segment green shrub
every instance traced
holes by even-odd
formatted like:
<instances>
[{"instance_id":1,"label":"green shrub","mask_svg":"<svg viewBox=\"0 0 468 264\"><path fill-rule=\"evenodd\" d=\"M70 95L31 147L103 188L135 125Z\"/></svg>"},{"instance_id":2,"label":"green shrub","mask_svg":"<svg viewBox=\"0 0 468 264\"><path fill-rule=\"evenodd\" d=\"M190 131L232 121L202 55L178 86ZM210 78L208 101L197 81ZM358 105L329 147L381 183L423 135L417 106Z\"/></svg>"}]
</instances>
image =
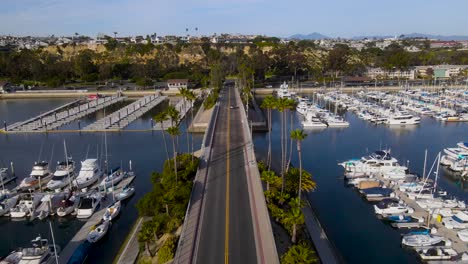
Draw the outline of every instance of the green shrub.
<instances>
[{"instance_id":1,"label":"green shrub","mask_svg":"<svg viewBox=\"0 0 468 264\"><path fill-rule=\"evenodd\" d=\"M163 246L160 249L158 253L158 262L159 264L163 264L173 259L175 255L176 243L176 238L174 237L169 237L165 242Z\"/></svg>"}]
</instances>

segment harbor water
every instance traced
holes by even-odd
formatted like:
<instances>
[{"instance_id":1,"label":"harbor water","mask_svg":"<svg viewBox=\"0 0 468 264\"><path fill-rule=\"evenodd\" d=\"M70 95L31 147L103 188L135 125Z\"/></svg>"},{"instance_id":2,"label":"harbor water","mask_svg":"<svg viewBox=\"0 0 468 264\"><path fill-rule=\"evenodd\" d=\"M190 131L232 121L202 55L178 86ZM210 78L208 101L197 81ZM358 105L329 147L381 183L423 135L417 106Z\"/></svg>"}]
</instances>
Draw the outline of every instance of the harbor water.
<instances>
[{"instance_id":1,"label":"harbor water","mask_svg":"<svg viewBox=\"0 0 468 264\"><path fill-rule=\"evenodd\" d=\"M312 173L313 178L317 183L317 190L308 195L310 202L326 231L328 236L346 263L413 263L418 261L413 251L402 249L401 244L401 232L385 224L376 217L372 205L360 197L357 191L344 185L343 170L337 163L353 158L359 158L376 150L385 148L391 150L392 155L405 165L409 162L410 170L422 175L425 149L428 149L428 167L432 164L438 152L447 147L452 147L461 141L468 141L468 123L443 123L429 117L423 117L420 126L391 128L384 125L375 125L360 119L355 114L347 112L344 117L351 123L349 128L328 128L321 130L306 130L307 137L302 143L303 168ZM468 195L465 191L465 184L448 171L442 170L438 186L457 198L467 201ZM280 137L281 118L278 112L274 110L272 124L272 155L281 155ZM268 145L268 134L255 133L254 138L255 149L258 157L266 157ZM294 129L301 127L299 114L293 112L294 122ZM292 164L298 164L295 141L294 143ZM280 156L273 157L280 160Z\"/></svg>"},{"instance_id":2,"label":"harbor water","mask_svg":"<svg viewBox=\"0 0 468 264\"><path fill-rule=\"evenodd\" d=\"M160 131L146 132L111 132L107 133L109 169L122 165L127 170L129 166L128 162L132 159L133 169L137 176L134 182L136 193L131 199L125 201L118 219L113 222L108 234L91 249L87 263L112 263L126 237L138 215L135 203L151 188L150 179L151 172L162 170L163 163L166 158L163 139ZM0 167L10 167L10 161L14 163L15 174L18 176L17 183L31 172L32 165L37 160L50 161L50 169L54 171L56 162L65 159L63 141L66 141L69 156L77 163L87 157L94 159L99 151L99 157L103 163L105 157L101 152L103 148L104 133L80 133L76 132L56 133L10 134L0 134ZM5 256L11 251L20 247L30 246L30 241L39 235L50 240L49 221L52 221L56 241L63 249L84 223L76 218L66 218L50 217L42 221L37 219L33 221L13 221L8 217L0 217L0 256ZM3 126L3 121L10 123L24 120L73 100L74 99L53 99L49 100L39 99L25 100L0 100L0 121ZM151 117L166 106L160 105L129 125L125 130L148 130L152 124ZM76 122L67 125L59 129L66 130L73 130L91 123L104 116L104 111L100 111ZM187 151L186 138L184 133L179 138L179 151ZM110 113L131 102L126 102L108 107L105 113ZM200 147L203 135L197 133L194 137L194 148ZM181 130L185 132L185 121L181 122ZM170 137L165 137L171 145ZM9 187L15 187L13 182ZM81 164L77 164L78 171Z\"/></svg>"}]
</instances>

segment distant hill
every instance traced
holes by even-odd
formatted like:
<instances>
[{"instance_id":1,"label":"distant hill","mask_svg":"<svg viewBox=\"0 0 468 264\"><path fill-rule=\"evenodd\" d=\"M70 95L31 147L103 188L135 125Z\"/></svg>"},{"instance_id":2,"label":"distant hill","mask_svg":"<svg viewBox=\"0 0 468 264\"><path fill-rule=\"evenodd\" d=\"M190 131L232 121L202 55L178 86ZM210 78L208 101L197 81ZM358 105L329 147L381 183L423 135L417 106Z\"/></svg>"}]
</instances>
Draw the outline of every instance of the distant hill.
<instances>
[{"instance_id":1,"label":"distant hill","mask_svg":"<svg viewBox=\"0 0 468 264\"><path fill-rule=\"evenodd\" d=\"M305 40L312 40L327 39L331 37L329 37L324 35L316 32L306 35L300 34L296 34L289 37L290 39Z\"/></svg>"},{"instance_id":2,"label":"distant hill","mask_svg":"<svg viewBox=\"0 0 468 264\"><path fill-rule=\"evenodd\" d=\"M456 41L461 40L468 40L468 36L456 35L445 36L443 35L436 35L417 33L411 33L409 34L403 34L396 37L409 38L419 38L436 39L445 41L454 40ZM381 39L392 38L396 36L384 35L379 35L381 36L375 35L377 36L356 36L351 38L354 40L358 40L366 38L369 39Z\"/></svg>"},{"instance_id":3,"label":"distant hill","mask_svg":"<svg viewBox=\"0 0 468 264\"><path fill-rule=\"evenodd\" d=\"M468 36L458 35L437 35L417 33L412 33L408 34L397 35L396 37L411 38L421 38L436 39L446 41L454 40L457 41L464 40L468 40ZM295 34L289 37L289 39L306 40L315 40L335 38L337 37L331 37L315 32L307 35L301 34ZM394 38L394 35L370 35L366 36L355 36L349 39L355 40L359 40L367 38L368 39L381 39Z\"/></svg>"}]
</instances>

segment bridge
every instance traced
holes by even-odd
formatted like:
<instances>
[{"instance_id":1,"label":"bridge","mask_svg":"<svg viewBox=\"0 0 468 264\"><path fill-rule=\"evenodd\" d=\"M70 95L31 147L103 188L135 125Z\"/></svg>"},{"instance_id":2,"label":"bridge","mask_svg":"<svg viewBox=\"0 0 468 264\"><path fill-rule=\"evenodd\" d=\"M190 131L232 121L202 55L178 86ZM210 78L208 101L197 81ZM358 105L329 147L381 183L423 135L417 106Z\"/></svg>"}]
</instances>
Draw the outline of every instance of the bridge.
<instances>
[{"instance_id":1,"label":"bridge","mask_svg":"<svg viewBox=\"0 0 468 264\"><path fill-rule=\"evenodd\" d=\"M218 102L214 108L202 145L202 153L199 169L196 176L180 239L175 258L174 263L201 263L206 264L217 263L263 263L274 264L279 262L273 235L254 152L251 134L245 111L238 91L232 85L222 88Z\"/></svg>"}]
</instances>

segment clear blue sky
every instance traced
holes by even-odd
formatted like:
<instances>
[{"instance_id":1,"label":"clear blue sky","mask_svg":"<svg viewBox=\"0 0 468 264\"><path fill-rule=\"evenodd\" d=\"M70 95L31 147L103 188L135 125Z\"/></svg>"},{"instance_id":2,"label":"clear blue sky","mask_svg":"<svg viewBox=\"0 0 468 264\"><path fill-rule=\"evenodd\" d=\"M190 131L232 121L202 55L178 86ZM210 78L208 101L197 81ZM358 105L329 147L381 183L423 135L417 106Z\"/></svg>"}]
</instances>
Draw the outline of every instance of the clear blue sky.
<instances>
[{"instance_id":1,"label":"clear blue sky","mask_svg":"<svg viewBox=\"0 0 468 264\"><path fill-rule=\"evenodd\" d=\"M99 32L108 33L116 31L121 35L127 35L155 33L160 35L171 34L185 34L185 28L191 28L191 34L195 34L194 28L199 27L198 34L231 33L262 34L280 36L288 36L292 34L317 32L334 37L348 37L360 35L396 35L416 32L420 33L450 35L468 35L468 0L462 0L250 0L78 0L0 0L0 34L29 35L70 35L76 32L92 36Z\"/></svg>"}]
</instances>

